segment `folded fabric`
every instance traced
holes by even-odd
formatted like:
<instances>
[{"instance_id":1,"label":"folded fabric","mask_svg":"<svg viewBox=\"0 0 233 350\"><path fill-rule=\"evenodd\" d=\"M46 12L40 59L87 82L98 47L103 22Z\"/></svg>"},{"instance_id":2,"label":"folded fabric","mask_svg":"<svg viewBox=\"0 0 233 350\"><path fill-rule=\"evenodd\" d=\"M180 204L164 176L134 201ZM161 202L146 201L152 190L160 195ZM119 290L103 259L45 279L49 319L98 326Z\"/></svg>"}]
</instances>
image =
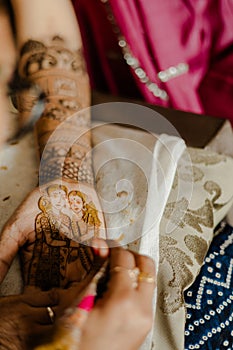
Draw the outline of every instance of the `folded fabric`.
<instances>
[{"instance_id":1,"label":"folded fabric","mask_svg":"<svg viewBox=\"0 0 233 350\"><path fill-rule=\"evenodd\" d=\"M163 135L157 136L134 129L107 124L96 128L93 132L94 150L94 166L97 177L97 186L103 205L107 226L108 237L112 239L118 239L120 244L125 245L127 244L130 249L145 255L151 256L154 260L158 271L159 261L159 227L162 216L174 179L177 163L185 149L185 145L182 139L173 136ZM148 336L140 350L147 350L151 348L153 334L153 330ZM117 195L124 194L122 204L127 203L125 209L118 201ZM108 201L105 206L103 199L109 198L109 193L112 193L111 202ZM112 207L112 202L115 202L115 210L108 214L109 207ZM156 309L156 292L154 298L154 313ZM134 191L129 202L129 191ZM100 171L98 171L103 161L105 164ZM98 145L102 145L101 153L99 149Z\"/></svg>"},{"instance_id":2,"label":"folded fabric","mask_svg":"<svg viewBox=\"0 0 233 350\"><path fill-rule=\"evenodd\" d=\"M154 329L154 349L172 350L184 348L184 339L185 317L186 311L184 297L184 291L193 283L199 272L213 237L214 228L223 218L231 207L233 200L232 174L233 170L233 159L208 150L189 148L185 156L180 159L175 180L160 224L160 260L158 280L158 293L156 317ZM190 158L191 166L187 163ZM190 192L190 185L193 186Z\"/></svg>"}]
</instances>

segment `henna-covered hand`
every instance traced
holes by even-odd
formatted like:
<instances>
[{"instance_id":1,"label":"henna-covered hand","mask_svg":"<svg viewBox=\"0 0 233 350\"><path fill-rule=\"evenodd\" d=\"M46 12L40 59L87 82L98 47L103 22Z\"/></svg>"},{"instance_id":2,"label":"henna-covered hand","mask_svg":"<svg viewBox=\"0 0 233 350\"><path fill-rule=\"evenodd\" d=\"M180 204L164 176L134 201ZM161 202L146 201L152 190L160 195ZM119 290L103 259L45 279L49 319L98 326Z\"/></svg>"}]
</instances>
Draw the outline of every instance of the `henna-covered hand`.
<instances>
[{"instance_id":1,"label":"henna-covered hand","mask_svg":"<svg viewBox=\"0 0 233 350\"><path fill-rule=\"evenodd\" d=\"M23 45L19 61L18 72L20 80L24 86L37 86L44 99L44 110L36 126L41 160L39 181L42 186L31 193L5 226L0 243L0 282L4 277L12 260L20 248L22 260L24 284L37 286L44 290L54 287L65 287L71 282L80 282L95 264L91 250L84 243L89 242L92 237L103 237L104 221L94 187L91 150L90 113L83 111L74 118L70 116L88 106L90 89L81 49L74 52L68 48L65 41L58 36L54 36L51 41L44 43L34 40L30 40ZM30 94L30 90L21 90L17 96L17 102L20 114L23 121L28 118L39 96Z\"/></svg>"},{"instance_id":2,"label":"henna-covered hand","mask_svg":"<svg viewBox=\"0 0 233 350\"><path fill-rule=\"evenodd\" d=\"M104 220L96 193L92 187L74 182L62 180L50 183L36 189L27 197L4 227L0 241L0 282L2 281L16 253L20 250L22 265L23 276L25 285L33 285L39 287L43 290L47 290L54 287L67 287L70 283L83 281L92 268L95 270L99 268L98 258L94 256L91 248L90 248L93 237L105 237Z\"/></svg>"}]
</instances>

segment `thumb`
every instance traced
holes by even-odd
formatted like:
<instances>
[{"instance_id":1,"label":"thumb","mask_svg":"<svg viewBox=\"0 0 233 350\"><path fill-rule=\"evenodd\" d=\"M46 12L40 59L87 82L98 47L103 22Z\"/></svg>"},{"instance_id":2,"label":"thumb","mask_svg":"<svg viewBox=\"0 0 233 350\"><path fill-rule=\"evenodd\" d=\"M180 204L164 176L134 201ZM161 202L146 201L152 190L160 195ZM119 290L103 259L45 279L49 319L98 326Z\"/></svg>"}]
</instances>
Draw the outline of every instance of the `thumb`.
<instances>
[{"instance_id":1,"label":"thumb","mask_svg":"<svg viewBox=\"0 0 233 350\"><path fill-rule=\"evenodd\" d=\"M9 269L13 260L16 255L18 250L19 250L19 243L18 238L17 236L19 231L17 226L15 222L14 222L10 224L6 224L1 234L0 241L0 285L3 280Z\"/></svg>"},{"instance_id":2,"label":"thumb","mask_svg":"<svg viewBox=\"0 0 233 350\"><path fill-rule=\"evenodd\" d=\"M55 289L55 288L48 291L41 291L38 287L32 286L25 286L23 294L21 296L22 300L32 307L54 306L58 304L59 302L59 291Z\"/></svg>"}]
</instances>

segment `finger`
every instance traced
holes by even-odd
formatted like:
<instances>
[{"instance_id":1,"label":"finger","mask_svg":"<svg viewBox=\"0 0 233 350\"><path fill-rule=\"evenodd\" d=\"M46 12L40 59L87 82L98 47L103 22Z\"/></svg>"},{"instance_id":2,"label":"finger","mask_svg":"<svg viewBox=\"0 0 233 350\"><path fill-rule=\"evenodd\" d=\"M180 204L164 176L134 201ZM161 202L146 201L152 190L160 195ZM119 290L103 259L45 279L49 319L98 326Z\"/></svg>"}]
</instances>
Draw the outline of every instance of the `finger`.
<instances>
[{"instance_id":1,"label":"finger","mask_svg":"<svg viewBox=\"0 0 233 350\"><path fill-rule=\"evenodd\" d=\"M113 293L118 293L121 291L129 291L133 289L133 282L130 276L130 272L135 268L135 261L134 254L129 251L122 248L112 248L110 256L110 280L108 286L108 290Z\"/></svg>"},{"instance_id":2,"label":"finger","mask_svg":"<svg viewBox=\"0 0 233 350\"><path fill-rule=\"evenodd\" d=\"M30 311L30 317L36 325L51 325L55 323L56 317L55 307L51 307L50 306L46 307L30 307L29 313Z\"/></svg>"},{"instance_id":3,"label":"finger","mask_svg":"<svg viewBox=\"0 0 233 350\"><path fill-rule=\"evenodd\" d=\"M97 255L103 258L106 258L109 254L109 248L106 240L95 238L94 238L91 243L91 245L95 255Z\"/></svg>"},{"instance_id":4,"label":"finger","mask_svg":"<svg viewBox=\"0 0 233 350\"><path fill-rule=\"evenodd\" d=\"M49 291L41 291L40 289L30 286L26 288L25 287L24 293L22 296L23 301L29 305L33 307L44 307L57 305L59 302L59 294L57 290L53 289Z\"/></svg>"},{"instance_id":5,"label":"finger","mask_svg":"<svg viewBox=\"0 0 233 350\"><path fill-rule=\"evenodd\" d=\"M138 288L137 288L140 294L140 297L144 300L150 300L153 296L154 291L155 287L155 277L156 279L155 265L154 261L149 257L137 254L135 254L135 256L136 264L140 271L140 273L138 277Z\"/></svg>"},{"instance_id":6,"label":"finger","mask_svg":"<svg viewBox=\"0 0 233 350\"><path fill-rule=\"evenodd\" d=\"M11 265L12 262L17 253L19 246L17 236L15 237L15 232L18 232L17 226L13 224L11 225L6 225L2 232L0 240L0 283L2 282Z\"/></svg>"},{"instance_id":7,"label":"finger","mask_svg":"<svg viewBox=\"0 0 233 350\"><path fill-rule=\"evenodd\" d=\"M110 254L110 268L112 269L117 266L121 266L126 268L127 269L133 269L135 266L135 258L133 253L128 250L124 249L120 247L116 247L118 248L112 248Z\"/></svg>"},{"instance_id":8,"label":"finger","mask_svg":"<svg viewBox=\"0 0 233 350\"><path fill-rule=\"evenodd\" d=\"M58 316L59 317L63 315L65 310L70 307L76 306L80 301L87 286L89 285L96 274L96 271L93 269L82 282L75 282L71 284L68 288L64 289L57 289L57 293L59 294L59 302L55 309L57 317Z\"/></svg>"},{"instance_id":9,"label":"finger","mask_svg":"<svg viewBox=\"0 0 233 350\"><path fill-rule=\"evenodd\" d=\"M27 344L29 349L35 349L36 346L43 344L50 343L54 334L55 330L55 326L50 324L51 325L43 325L35 324L31 330L27 332Z\"/></svg>"}]
</instances>

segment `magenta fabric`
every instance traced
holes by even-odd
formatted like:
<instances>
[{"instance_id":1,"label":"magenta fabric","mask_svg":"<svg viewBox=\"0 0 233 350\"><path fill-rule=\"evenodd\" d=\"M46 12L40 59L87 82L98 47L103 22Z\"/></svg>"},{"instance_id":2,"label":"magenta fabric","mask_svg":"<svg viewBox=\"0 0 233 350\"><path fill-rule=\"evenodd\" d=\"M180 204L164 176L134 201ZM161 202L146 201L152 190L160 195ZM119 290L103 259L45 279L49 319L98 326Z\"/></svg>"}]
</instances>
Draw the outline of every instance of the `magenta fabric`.
<instances>
[{"instance_id":1,"label":"magenta fabric","mask_svg":"<svg viewBox=\"0 0 233 350\"><path fill-rule=\"evenodd\" d=\"M153 96L151 92L141 83L130 68L126 69L122 54L120 50L105 11L105 5L99 0L74 0L74 4L80 25L89 71L93 86L102 88L116 94L125 94L126 87L134 89L148 102L155 104L198 113L203 113L228 118L233 122L233 0L110 0L111 7L118 24L132 51L151 80L167 91L169 98L167 103ZM190 64L188 72L165 83L160 82L157 77L157 73L182 62ZM121 57L121 63L114 65L113 60L109 59L109 52L117 57Z\"/></svg>"}]
</instances>

